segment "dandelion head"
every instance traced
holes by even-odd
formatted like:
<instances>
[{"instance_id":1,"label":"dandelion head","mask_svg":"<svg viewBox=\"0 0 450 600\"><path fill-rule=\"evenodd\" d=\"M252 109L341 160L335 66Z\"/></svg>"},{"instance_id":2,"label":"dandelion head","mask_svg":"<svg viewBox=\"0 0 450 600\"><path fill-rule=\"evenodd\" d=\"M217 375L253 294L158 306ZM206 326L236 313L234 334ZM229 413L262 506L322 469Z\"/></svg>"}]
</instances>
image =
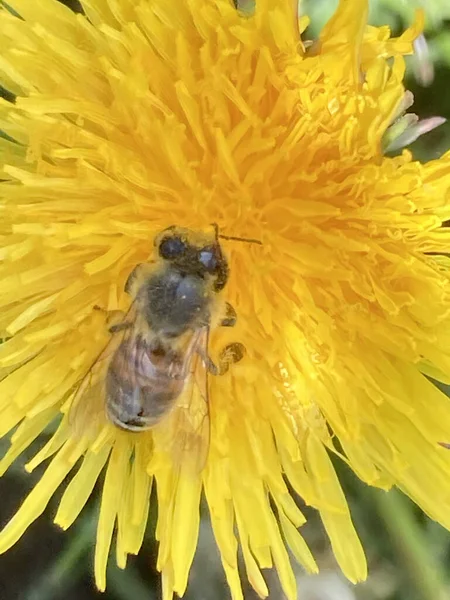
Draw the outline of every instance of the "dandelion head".
<instances>
[{"instance_id":1,"label":"dandelion head","mask_svg":"<svg viewBox=\"0 0 450 600\"><path fill-rule=\"evenodd\" d=\"M450 455L438 442L450 439L450 404L426 376L444 381L450 372L450 284L449 280L450 154L422 165L407 151L393 158L384 155L387 137L405 108L404 62L422 28L421 17L397 39L386 29L367 26L367 1L342 2L313 45L301 41L308 19L296 17L290 0L257 0L254 11L238 11L230 0L81 0L84 14L75 14L55 0L10 0L0 13L0 83L16 99L0 101L0 335L6 340L0 347L0 435L12 434L10 447L0 463L2 474L51 421L60 420L55 434L27 465L28 471L48 461L44 475L0 535L0 551L10 548L45 508L57 487L75 469L54 520L66 530L77 518L104 470L94 570L98 587L104 590L107 560L114 533L119 567L141 548L154 481L158 500L158 568L162 573L165 600L184 593L198 537L200 498L204 492L225 572L234 600L242 597L237 555L240 546L249 580L261 598L269 594L261 570L275 566L287 598L296 599L295 581L287 549L309 572L318 568L298 528L306 521L291 494L292 490L318 511L344 574L354 583L366 576L365 558L329 454L338 454L365 483L386 489L396 484L431 516L450 529ZM211 329L208 349L215 360L225 346L239 341L246 355L223 375L209 378L207 454L199 469L193 469L188 442L179 461L168 450L167 440L188 438L187 423L172 416L147 432L131 433L114 427L103 412L88 412L77 428L70 417L79 388L110 338L104 312L127 311L131 303L124 284L136 265L154 262L154 238L171 224L211 236L211 223L217 223L229 265L228 282L219 295L236 309L236 327ZM92 409L102 398L101 387L92 386ZM240 243L235 236L262 243Z\"/></svg>"}]
</instances>

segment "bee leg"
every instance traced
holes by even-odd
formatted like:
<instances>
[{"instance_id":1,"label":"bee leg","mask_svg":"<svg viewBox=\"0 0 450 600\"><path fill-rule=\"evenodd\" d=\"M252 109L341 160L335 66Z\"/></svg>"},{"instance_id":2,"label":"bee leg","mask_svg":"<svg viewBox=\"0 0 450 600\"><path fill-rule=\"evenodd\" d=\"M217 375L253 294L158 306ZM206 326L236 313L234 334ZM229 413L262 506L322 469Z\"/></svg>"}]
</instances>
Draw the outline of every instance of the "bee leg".
<instances>
[{"instance_id":1,"label":"bee leg","mask_svg":"<svg viewBox=\"0 0 450 600\"><path fill-rule=\"evenodd\" d=\"M147 263L140 263L135 266L129 275L126 281L124 288L125 292L135 298L137 292L145 277L153 272L154 268L154 264L152 261Z\"/></svg>"},{"instance_id":2,"label":"bee leg","mask_svg":"<svg viewBox=\"0 0 450 600\"><path fill-rule=\"evenodd\" d=\"M225 374L229 370L229 366L242 360L246 352L245 347L242 343L234 342L224 347L219 356L218 374L221 375Z\"/></svg>"},{"instance_id":3,"label":"bee leg","mask_svg":"<svg viewBox=\"0 0 450 600\"><path fill-rule=\"evenodd\" d=\"M133 326L133 323L128 321L124 321L111 325L108 329L109 333L114 334L121 331L129 329Z\"/></svg>"},{"instance_id":4,"label":"bee leg","mask_svg":"<svg viewBox=\"0 0 450 600\"><path fill-rule=\"evenodd\" d=\"M230 303L226 302L226 309L225 316L222 320L220 324L221 326L228 327L233 327L236 323L237 318L237 314L234 308Z\"/></svg>"},{"instance_id":5,"label":"bee leg","mask_svg":"<svg viewBox=\"0 0 450 600\"><path fill-rule=\"evenodd\" d=\"M129 275L127 279L124 287L124 291L128 294L130 294L132 290L133 285L135 282L140 270L142 269L143 265L142 263L138 263L140 264L136 265Z\"/></svg>"},{"instance_id":6,"label":"bee leg","mask_svg":"<svg viewBox=\"0 0 450 600\"><path fill-rule=\"evenodd\" d=\"M224 375L229 369L230 365L239 362L245 356L245 349L244 345L238 342L237 342L226 345L222 350L219 356L218 366L215 364L209 356L201 356L208 371L213 375L217 376Z\"/></svg>"},{"instance_id":7,"label":"bee leg","mask_svg":"<svg viewBox=\"0 0 450 600\"><path fill-rule=\"evenodd\" d=\"M97 305L93 306L94 310L103 312L106 316L106 324L108 328L108 332L112 334L131 328L133 324L131 322L123 320L125 315L124 311L116 310L109 311Z\"/></svg>"}]
</instances>

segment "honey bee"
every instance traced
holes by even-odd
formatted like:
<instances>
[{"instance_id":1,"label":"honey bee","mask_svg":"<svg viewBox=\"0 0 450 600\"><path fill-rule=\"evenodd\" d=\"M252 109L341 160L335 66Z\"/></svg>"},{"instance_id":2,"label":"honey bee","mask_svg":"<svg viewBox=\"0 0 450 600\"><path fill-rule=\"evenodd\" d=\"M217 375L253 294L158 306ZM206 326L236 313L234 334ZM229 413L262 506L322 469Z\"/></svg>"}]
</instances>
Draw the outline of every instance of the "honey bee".
<instances>
[{"instance_id":1,"label":"honey bee","mask_svg":"<svg viewBox=\"0 0 450 600\"><path fill-rule=\"evenodd\" d=\"M219 237L261 243L257 241L219 235L218 228L215 224L213 236L174 226L167 228L156 237L154 243L156 256L154 262L141 264L134 268L125 284L125 290L133 299L128 313L110 327L111 339L80 385L71 406L69 420L82 434L105 414L112 425L129 432L140 432L153 428L172 413L184 422L177 429L192 439L207 438L209 415L208 374L223 375L231 365L244 357L245 349L242 343L231 343L222 350L216 365L208 355L209 333L213 325L232 327L236 321L236 313L232 306L222 300L220 294L228 281L229 267L219 242Z\"/></svg>"}]
</instances>

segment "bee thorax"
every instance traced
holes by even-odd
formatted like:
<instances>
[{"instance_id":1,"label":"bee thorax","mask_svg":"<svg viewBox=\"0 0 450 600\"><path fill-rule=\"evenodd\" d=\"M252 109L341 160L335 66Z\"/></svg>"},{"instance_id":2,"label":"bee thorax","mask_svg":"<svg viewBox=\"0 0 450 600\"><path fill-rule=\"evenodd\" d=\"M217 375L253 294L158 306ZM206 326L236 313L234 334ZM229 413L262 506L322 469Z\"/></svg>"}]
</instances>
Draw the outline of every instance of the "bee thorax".
<instances>
[{"instance_id":1,"label":"bee thorax","mask_svg":"<svg viewBox=\"0 0 450 600\"><path fill-rule=\"evenodd\" d=\"M147 321L155 332L163 336L174 337L180 335L190 328L208 323L209 313L208 307L210 301L205 291L205 281L201 277L193 275L187 275L175 270L159 272L147 281L140 292L140 296Z\"/></svg>"}]
</instances>

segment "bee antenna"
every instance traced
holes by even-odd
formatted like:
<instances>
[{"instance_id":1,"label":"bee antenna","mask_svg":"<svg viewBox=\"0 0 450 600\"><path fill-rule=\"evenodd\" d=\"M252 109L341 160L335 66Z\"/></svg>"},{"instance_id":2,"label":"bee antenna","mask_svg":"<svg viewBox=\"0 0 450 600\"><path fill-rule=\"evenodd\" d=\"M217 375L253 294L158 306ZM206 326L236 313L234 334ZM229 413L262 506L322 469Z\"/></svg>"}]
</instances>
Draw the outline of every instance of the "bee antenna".
<instances>
[{"instance_id":1,"label":"bee antenna","mask_svg":"<svg viewBox=\"0 0 450 600\"><path fill-rule=\"evenodd\" d=\"M216 237L216 239L220 238L228 240L245 242L246 243L252 243L260 245L262 245L262 242L260 240L251 238L245 238L233 236L223 235L225 234L219 234L219 227L217 223L213 223L211 224L215 231Z\"/></svg>"},{"instance_id":2,"label":"bee antenna","mask_svg":"<svg viewBox=\"0 0 450 600\"><path fill-rule=\"evenodd\" d=\"M218 237L224 239L228 240L239 241L247 243L255 243L253 244L263 245L261 241L257 239L248 238L244 238L219 234Z\"/></svg>"}]
</instances>

